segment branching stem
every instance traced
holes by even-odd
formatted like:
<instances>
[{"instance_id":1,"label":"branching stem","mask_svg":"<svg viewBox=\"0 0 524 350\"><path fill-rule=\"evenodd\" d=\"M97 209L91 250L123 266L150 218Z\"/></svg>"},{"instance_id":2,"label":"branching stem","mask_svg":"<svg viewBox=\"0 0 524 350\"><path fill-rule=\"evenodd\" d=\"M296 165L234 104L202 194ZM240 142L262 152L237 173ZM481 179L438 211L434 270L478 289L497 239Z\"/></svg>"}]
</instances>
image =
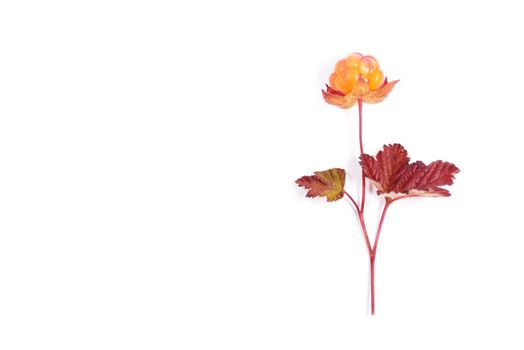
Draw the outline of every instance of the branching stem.
<instances>
[{"instance_id":1,"label":"branching stem","mask_svg":"<svg viewBox=\"0 0 524 350\"><path fill-rule=\"evenodd\" d=\"M373 248L370 255L370 275L371 283L370 281L371 287L371 314L374 315L375 313L375 261L378 244L379 239L382 228L383 223L388 209L393 200L386 198L386 200L381 216L377 230L374 243Z\"/></svg>"},{"instance_id":2,"label":"branching stem","mask_svg":"<svg viewBox=\"0 0 524 350\"><path fill-rule=\"evenodd\" d=\"M366 192L366 180L363 168L362 169L362 187L360 207L350 194L346 191L344 191L345 194L354 205L357 212L359 221L366 244L370 260L370 281L371 303L371 314L375 315L375 262L378 243L384 220L390 204L398 199L393 199L387 198L383 209L377 229L373 246L372 247L367 230L364 216L364 212ZM360 155L364 154L362 133L363 129L362 124L363 124L362 111L362 99L358 99L359 117L359 137Z\"/></svg>"},{"instance_id":3,"label":"branching stem","mask_svg":"<svg viewBox=\"0 0 524 350\"><path fill-rule=\"evenodd\" d=\"M370 257L373 255L373 251L371 245L371 244L367 230L364 217L362 212L359 212L358 215L360 224L366 243Z\"/></svg>"},{"instance_id":4,"label":"branching stem","mask_svg":"<svg viewBox=\"0 0 524 350\"><path fill-rule=\"evenodd\" d=\"M392 200L388 198L386 198L386 200L381 216L377 230L377 234L376 235L374 244L373 248L373 252L376 256L377 247L381 231L382 227L387 211L387 210L392 202Z\"/></svg>"}]
</instances>

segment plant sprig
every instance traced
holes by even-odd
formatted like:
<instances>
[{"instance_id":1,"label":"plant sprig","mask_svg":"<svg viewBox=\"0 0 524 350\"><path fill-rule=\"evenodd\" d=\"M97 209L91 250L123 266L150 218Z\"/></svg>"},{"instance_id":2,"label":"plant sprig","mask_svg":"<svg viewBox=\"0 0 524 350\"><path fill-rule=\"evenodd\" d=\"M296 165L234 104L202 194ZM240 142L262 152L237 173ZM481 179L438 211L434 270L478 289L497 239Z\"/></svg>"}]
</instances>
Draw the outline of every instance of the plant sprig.
<instances>
[{"instance_id":1,"label":"plant sprig","mask_svg":"<svg viewBox=\"0 0 524 350\"><path fill-rule=\"evenodd\" d=\"M360 164L362 171L362 177L361 200L359 204L344 187L346 183L346 173L344 169L334 168L322 171L317 171L312 175L302 177L296 180L297 185L308 188L307 197L325 196L328 202L336 201L346 196L354 206L360 226L362 230L368 251L370 262L370 272L371 314L375 315L375 262L380 235L386 214L391 204L401 199L420 196L431 197L446 197L451 195L449 191L441 186L452 185L455 175L460 171L454 164L438 160L427 165L420 161L411 162L407 152L403 146L399 144L384 145L382 150L373 156L364 153L362 132L363 128L363 120L362 116L363 102L370 103L378 103L383 101L389 94L398 81L388 82L381 70L377 60L371 56L364 56L359 53L353 53L338 62L335 67L335 72L330 75L330 85L322 91L325 102L346 109L358 104L359 114L359 130ZM384 197L384 203L373 245L370 241L364 216L366 188L366 179L370 180L377 190L377 195Z\"/></svg>"}]
</instances>

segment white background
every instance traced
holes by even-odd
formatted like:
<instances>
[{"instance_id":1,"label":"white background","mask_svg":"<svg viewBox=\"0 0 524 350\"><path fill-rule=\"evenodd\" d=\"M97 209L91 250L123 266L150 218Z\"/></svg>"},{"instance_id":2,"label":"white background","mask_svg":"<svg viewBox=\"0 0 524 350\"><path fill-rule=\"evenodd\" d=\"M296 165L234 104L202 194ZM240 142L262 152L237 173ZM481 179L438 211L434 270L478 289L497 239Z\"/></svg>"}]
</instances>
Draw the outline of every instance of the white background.
<instances>
[{"instance_id":1,"label":"white background","mask_svg":"<svg viewBox=\"0 0 524 350\"><path fill-rule=\"evenodd\" d=\"M475 2L329 1L306 2L260 1L2 1L0 8L0 349L394 349L523 348L524 266L522 216L522 137L524 61L521 36L524 26L518 1ZM324 103L320 93L336 61L354 50L376 56L390 79L402 79L384 103L364 106L365 151L374 154L384 143L401 142L414 160L445 159L461 167L450 198L410 199L393 204L386 219L377 257L377 317L368 316L368 257L354 214L347 200L327 204L323 199L308 199L292 181L315 170L344 166L349 172L348 191L358 193L356 109L342 110ZM374 232L380 203L369 186L368 226Z\"/></svg>"}]
</instances>

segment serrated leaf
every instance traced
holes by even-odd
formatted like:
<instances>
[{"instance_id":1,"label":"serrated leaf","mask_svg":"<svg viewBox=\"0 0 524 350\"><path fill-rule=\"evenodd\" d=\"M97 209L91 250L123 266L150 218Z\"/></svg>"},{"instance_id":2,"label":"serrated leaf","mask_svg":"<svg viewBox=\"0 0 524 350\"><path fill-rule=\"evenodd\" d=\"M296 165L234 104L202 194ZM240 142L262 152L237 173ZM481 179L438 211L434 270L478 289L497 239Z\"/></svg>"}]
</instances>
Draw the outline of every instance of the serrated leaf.
<instances>
[{"instance_id":1,"label":"serrated leaf","mask_svg":"<svg viewBox=\"0 0 524 350\"><path fill-rule=\"evenodd\" d=\"M409 163L410 160L404 147L399 144L392 145L384 145L383 151L379 151L375 157L365 154L361 155L360 162L366 177L370 179L377 188L377 194L381 194L390 198L396 198L408 196L450 196L449 191L439 186L452 185L456 174L460 171L454 164L439 160L426 165L420 161Z\"/></svg>"},{"instance_id":2,"label":"serrated leaf","mask_svg":"<svg viewBox=\"0 0 524 350\"><path fill-rule=\"evenodd\" d=\"M296 180L295 183L309 190L306 195L308 197L326 196L328 202L339 200L343 197L344 193L345 178L346 176L345 170L338 168L334 168L323 171L314 172L314 175L310 176L304 176Z\"/></svg>"}]
</instances>

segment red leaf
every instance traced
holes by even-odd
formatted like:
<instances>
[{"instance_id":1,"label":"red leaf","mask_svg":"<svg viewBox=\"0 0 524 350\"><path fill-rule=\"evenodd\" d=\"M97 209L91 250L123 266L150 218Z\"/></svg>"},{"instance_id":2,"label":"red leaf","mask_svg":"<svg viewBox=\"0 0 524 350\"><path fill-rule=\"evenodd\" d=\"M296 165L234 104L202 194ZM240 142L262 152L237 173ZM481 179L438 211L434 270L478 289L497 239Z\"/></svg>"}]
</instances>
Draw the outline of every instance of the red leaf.
<instances>
[{"instance_id":1,"label":"red leaf","mask_svg":"<svg viewBox=\"0 0 524 350\"><path fill-rule=\"evenodd\" d=\"M311 176L303 176L295 181L298 185L304 187L309 190L305 196L309 197L326 196L329 202L338 200L342 198L344 194L345 176L346 175L345 170L337 168L316 172Z\"/></svg>"},{"instance_id":2,"label":"red leaf","mask_svg":"<svg viewBox=\"0 0 524 350\"><path fill-rule=\"evenodd\" d=\"M371 180L378 190L377 193L390 198L396 198L408 196L450 196L449 191L439 186L452 185L456 174L460 171L454 164L439 160L426 165L420 161L409 163L409 158L405 149L399 144L392 145L384 145L383 151L379 151L375 158L364 153L360 158L360 163L363 169L365 176Z\"/></svg>"}]
</instances>

